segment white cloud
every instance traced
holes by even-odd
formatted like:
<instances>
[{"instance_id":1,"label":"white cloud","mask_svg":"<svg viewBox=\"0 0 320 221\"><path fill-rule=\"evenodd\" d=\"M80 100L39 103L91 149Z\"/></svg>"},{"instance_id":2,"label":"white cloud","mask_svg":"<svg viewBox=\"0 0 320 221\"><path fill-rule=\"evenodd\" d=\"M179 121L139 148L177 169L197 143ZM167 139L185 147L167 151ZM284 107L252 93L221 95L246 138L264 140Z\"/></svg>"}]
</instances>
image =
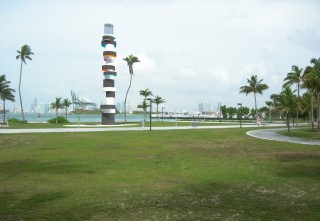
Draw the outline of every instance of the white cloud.
<instances>
[{"instance_id":1,"label":"white cloud","mask_svg":"<svg viewBox=\"0 0 320 221\"><path fill-rule=\"evenodd\" d=\"M199 102L221 102L232 105L240 99L248 99L247 106L253 105L253 99L239 95L238 89L255 73L271 87L261 98L260 104L267 100L270 93L278 93L284 77L293 65L305 66L309 64L310 58L319 56L320 15L318 9L320 5L319 1L297 1L250 0L238 1L234 0L220 1L204 0L200 3L192 0L156 1L111 0L101 1L97 0L89 1L47 1L33 0L28 2L12 0L5 3L0 9L1 42L0 51L0 73L6 74L14 87L17 88L19 64L15 59L16 50L23 44L29 44L35 53L34 59L25 66L22 85L26 103L31 103L34 97L38 97L39 102L51 102L55 96L69 96L69 89L75 89L80 94L98 103L105 98L101 90L103 77L101 71L102 60L100 44L104 22L114 23L117 42L118 64L116 82L117 92L116 96L117 102L121 102L124 98L130 79L128 68L122 58L130 54L136 55L142 62L134 65L134 77L129 95L131 100L140 101L139 90L149 88L167 100L166 105L173 108L196 109Z\"/></svg>"}]
</instances>

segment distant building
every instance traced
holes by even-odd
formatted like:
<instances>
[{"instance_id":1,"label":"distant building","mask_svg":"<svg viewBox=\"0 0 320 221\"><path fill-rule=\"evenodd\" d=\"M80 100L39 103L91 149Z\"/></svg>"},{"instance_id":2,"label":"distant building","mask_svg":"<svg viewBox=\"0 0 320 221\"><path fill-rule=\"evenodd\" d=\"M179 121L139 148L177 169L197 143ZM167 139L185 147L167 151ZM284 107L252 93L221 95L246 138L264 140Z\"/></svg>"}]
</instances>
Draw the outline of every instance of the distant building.
<instances>
[{"instance_id":1,"label":"distant building","mask_svg":"<svg viewBox=\"0 0 320 221\"><path fill-rule=\"evenodd\" d=\"M212 112L211 108L211 104L209 103L204 103L202 100L202 102L198 104L198 111L202 113L207 113Z\"/></svg>"}]
</instances>

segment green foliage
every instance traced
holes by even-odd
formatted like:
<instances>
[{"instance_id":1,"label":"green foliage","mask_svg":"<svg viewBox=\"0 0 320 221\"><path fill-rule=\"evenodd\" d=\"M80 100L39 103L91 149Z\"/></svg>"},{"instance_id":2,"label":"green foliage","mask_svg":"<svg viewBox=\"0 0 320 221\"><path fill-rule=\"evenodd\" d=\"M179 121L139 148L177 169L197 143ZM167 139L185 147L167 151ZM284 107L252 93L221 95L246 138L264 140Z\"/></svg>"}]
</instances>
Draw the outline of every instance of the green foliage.
<instances>
[{"instance_id":1,"label":"green foliage","mask_svg":"<svg viewBox=\"0 0 320 221\"><path fill-rule=\"evenodd\" d=\"M63 116L58 116L57 118L53 118L48 120L47 122L50 123L69 123L69 121Z\"/></svg>"},{"instance_id":2,"label":"green foliage","mask_svg":"<svg viewBox=\"0 0 320 221\"><path fill-rule=\"evenodd\" d=\"M224 105L220 107L220 109L223 119L226 119L228 115L227 109L226 105Z\"/></svg>"},{"instance_id":3,"label":"green foliage","mask_svg":"<svg viewBox=\"0 0 320 221\"><path fill-rule=\"evenodd\" d=\"M20 120L16 118L11 118L7 121L10 123L15 124L27 123L27 121L25 120Z\"/></svg>"}]
</instances>

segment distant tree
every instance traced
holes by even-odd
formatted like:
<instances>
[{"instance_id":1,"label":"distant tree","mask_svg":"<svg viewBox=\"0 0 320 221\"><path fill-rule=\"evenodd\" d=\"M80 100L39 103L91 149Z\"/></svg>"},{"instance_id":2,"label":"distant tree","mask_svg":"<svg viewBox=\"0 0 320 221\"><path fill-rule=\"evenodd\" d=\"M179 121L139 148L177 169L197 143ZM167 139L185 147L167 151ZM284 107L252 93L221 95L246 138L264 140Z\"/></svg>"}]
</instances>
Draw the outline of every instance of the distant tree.
<instances>
[{"instance_id":1,"label":"distant tree","mask_svg":"<svg viewBox=\"0 0 320 221\"><path fill-rule=\"evenodd\" d=\"M9 85L11 82L6 80L6 76L4 75L0 75L0 98L3 102L3 124L5 121L5 116L6 112L5 101L8 100L13 102L15 101L15 97L13 93L15 92L15 90L9 87L11 86Z\"/></svg>"},{"instance_id":2,"label":"distant tree","mask_svg":"<svg viewBox=\"0 0 320 221\"><path fill-rule=\"evenodd\" d=\"M256 119L257 118L256 113L256 111L253 107L250 111L250 116L254 119Z\"/></svg>"},{"instance_id":3,"label":"distant tree","mask_svg":"<svg viewBox=\"0 0 320 221\"><path fill-rule=\"evenodd\" d=\"M250 113L250 109L247 107L243 106L242 109L242 116L247 119L248 118Z\"/></svg>"},{"instance_id":4,"label":"distant tree","mask_svg":"<svg viewBox=\"0 0 320 221\"><path fill-rule=\"evenodd\" d=\"M34 54L31 50L31 48L27 45L23 45L20 50L21 51L17 50L18 55L16 57L17 61L19 58L21 61L20 71L19 84L18 90L19 92L20 103L22 116L22 120L25 121L23 106L22 102L21 91L21 87L22 71L23 63L26 64L26 60L32 60L31 55L35 55Z\"/></svg>"},{"instance_id":5,"label":"distant tree","mask_svg":"<svg viewBox=\"0 0 320 221\"><path fill-rule=\"evenodd\" d=\"M237 108L233 107L229 107L227 108L227 112L230 120L231 119L235 116L235 115L237 112Z\"/></svg>"},{"instance_id":6,"label":"distant tree","mask_svg":"<svg viewBox=\"0 0 320 221\"><path fill-rule=\"evenodd\" d=\"M67 118L68 112L68 108L72 103L70 100L66 99L64 99L62 104L66 111L66 120Z\"/></svg>"},{"instance_id":7,"label":"distant tree","mask_svg":"<svg viewBox=\"0 0 320 221\"><path fill-rule=\"evenodd\" d=\"M223 119L226 119L228 115L227 109L226 105L224 105L220 107L220 111L222 115Z\"/></svg>"},{"instance_id":8,"label":"distant tree","mask_svg":"<svg viewBox=\"0 0 320 221\"><path fill-rule=\"evenodd\" d=\"M159 104L165 103L166 101L162 98L160 96L156 96L153 100L153 103L155 103L157 107L156 109L157 111L157 120L158 118L158 111L159 113L158 108Z\"/></svg>"},{"instance_id":9,"label":"distant tree","mask_svg":"<svg viewBox=\"0 0 320 221\"><path fill-rule=\"evenodd\" d=\"M147 108L151 106L146 102L148 101L144 100L143 99L142 103L137 106L139 108L143 109L144 113L146 113L147 112ZM144 120L146 123L146 114L143 116L145 116Z\"/></svg>"},{"instance_id":10,"label":"distant tree","mask_svg":"<svg viewBox=\"0 0 320 221\"><path fill-rule=\"evenodd\" d=\"M260 112L263 117L264 117L268 116L269 108L266 106L262 106L264 107L259 108L259 114Z\"/></svg>"},{"instance_id":11,"label":"distant tree","mask_svg":"<svg viewBox=\"0 0 320 221\"><path fill-rule=\"evenodd\" d=\"M280 113L284 113L286 117L286 123L288 130L289 132L290 130L290 123L291 115L297 111L297 99L295 95L294 96L295 90L293 92L290 87L286 87L281 93L279 98L279 102L276 107L280 112Z\"/></svg>"},{"instance_id":12,"label":"distant tree","mask_svg":"<svg viewBox=\"0 0 320 221\"><path fill-rule=\"evenodd\" d=\"M137 57L133 55L129 55L129 56L122 59L126 61L129 68L130 78L130 83L126 93L124 105L125 120L125 124L127 122L126 115L127 110L126 106L127 100L127 96L131 86L132 80L133 74L134 76L133 67L134 63L140 62L138 58Z\"/></svg>"},{"instance_id":13,"label":"distant tree","mask_svg":"<svg viewBox=\"0 0 320 221\"><path fill-rule=\"evenodd\" d=\"M151 92L149 89L144 89L146 90L140 90L139 93L141 95L144 97L144 102L146 102L147 97L152 96L153 96L152 90ZM146 121L146 110L144 110L144 121Z\"/></svg>"},{"instance_id":14,"label":"distant tree","mask_svg":"<svg viewBox=\"0 0 320 221\"><path fill-rule=\"evenodd\" d=\"M61 101L62 98L60 97L56 97L56 98L55 102L52 102L51 104L51 108L54 109L55 109L56 115L56 123L58 123L58 110L63 107L63 103Z\"/></svg>"},{"instance_id":15,"label":"distant tree","mask_svg":"<svg viewBox=\"0 0 320 221\"><path fill-rule=\"evenodd\" d=\"M262 84L263 79L259 80L258 79L257 75L253 75L252 74L251 79L247 79L247 81L248 85L242 86L240 88L240 93L245 93L246 95L246 97L249 93L253 93L254 94L255 108L256 113L256 117L258 117L258 111L257 107L256 94L263 94L263 91L269 88L268 85L264 84Z\"/></svg>"},{"instance_id":16,"label":"distant tree","mask_svg":"<svg viewBox=\"0 0 320 221\"><path fill-rule=\"evenodd\" d=\"M272 101L267 101L265 102L268 107L269 111L268 117L269 119L269 125L271 122L271 113Z\"/></svg>"}]
</instances>

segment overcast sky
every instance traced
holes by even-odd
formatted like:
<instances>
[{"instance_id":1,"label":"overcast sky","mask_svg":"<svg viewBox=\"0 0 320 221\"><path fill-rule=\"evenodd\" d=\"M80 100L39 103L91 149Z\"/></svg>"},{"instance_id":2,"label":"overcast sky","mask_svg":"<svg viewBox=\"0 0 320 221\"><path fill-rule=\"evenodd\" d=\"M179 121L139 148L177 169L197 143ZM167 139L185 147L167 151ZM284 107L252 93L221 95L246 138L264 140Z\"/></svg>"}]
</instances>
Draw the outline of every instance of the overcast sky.
<instances>
[{"instance_id":1,"label":"overcast sky","mask_svg":"<svg viewBox=\"0 0 320 221\"><path fill-rule=\"evenodd\" d=\"M106 98L102 90L103 75L101 69L103 62L101 42L105 23L112 23L117 41L118 65L117 69L118 75L115 80L116 88L116 104L124 100L130 77L128 68L122 58L134 53L142 62L134 65L134 77L128 100L136 107L142 100L138 90L149 88L155 95L159 95L168 102L164 105L169 109L180 111L182 109L192 111L197 109L200 102L211 103L212 108L219 102L228 106L234 106L241 101L244 106L254 107L253 95L239 94L239 88L247 83L247 79L255 74L270 87L262 96L258 96L258 107L264 106L272 93L280 93L284 78L294 64L303 67L310 65L310 58L320 57L320 1L316 0L84 0L83 0L0 0L0 74L5 74L12 83L11 86L17 90L18 86L20 62L15 59L17 52L23 44L28 44L34 53L33 60L23 67L22 92L25 109L29 109L34 98L38 98L38 103L51 103L56 97L71 98L70 89L99 104ZM20 101L16 92L16 107Z\"/></svg>"}]
</instances>

